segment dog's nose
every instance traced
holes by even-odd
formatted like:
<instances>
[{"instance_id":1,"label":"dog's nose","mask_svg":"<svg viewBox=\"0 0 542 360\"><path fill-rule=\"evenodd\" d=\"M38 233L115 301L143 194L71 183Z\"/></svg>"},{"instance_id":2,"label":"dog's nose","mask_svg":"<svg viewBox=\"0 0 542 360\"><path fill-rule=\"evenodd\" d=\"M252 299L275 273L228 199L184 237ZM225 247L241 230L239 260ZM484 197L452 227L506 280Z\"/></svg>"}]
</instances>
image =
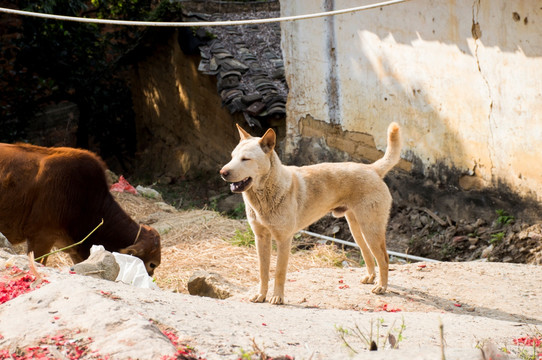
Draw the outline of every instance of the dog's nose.
<instances>
[{"instance_id":1,"label":"dog's nose","mask_svg":"<svg viewBox=\"0 0 542 360\"><path fill-rule=\"evenodd\" d=\"M224 169L221 169L220 171L220 175L224 178L228 177L229 175L229 171Z\"/></svg>"}]
</instances>

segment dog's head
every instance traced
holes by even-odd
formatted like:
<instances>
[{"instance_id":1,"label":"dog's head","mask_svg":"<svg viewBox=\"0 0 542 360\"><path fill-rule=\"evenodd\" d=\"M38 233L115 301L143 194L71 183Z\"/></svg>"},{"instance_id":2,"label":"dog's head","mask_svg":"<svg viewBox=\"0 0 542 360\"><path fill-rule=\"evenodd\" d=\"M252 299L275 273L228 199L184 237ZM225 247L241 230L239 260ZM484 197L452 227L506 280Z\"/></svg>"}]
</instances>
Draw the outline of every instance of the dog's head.
<instances>
[{"instance_id":1,"label":"dog's head","mask_svg":"<svg viewBox=\"0 0 542 360\"><path fill-rule=\"evenodd\" d=\"M253 137L244 130L238 124L237 126L241 140L232 153L232 160L220 170L220 174L224 180L231 183L230 186L231 191L235 193L240 193L249 189L255 184L257 186L262 176L269 172L271 165L271 156L273 156L276 139L276 134L272 129L268 129L266 133L261 137Z\"/></svg>"}]
</instances>

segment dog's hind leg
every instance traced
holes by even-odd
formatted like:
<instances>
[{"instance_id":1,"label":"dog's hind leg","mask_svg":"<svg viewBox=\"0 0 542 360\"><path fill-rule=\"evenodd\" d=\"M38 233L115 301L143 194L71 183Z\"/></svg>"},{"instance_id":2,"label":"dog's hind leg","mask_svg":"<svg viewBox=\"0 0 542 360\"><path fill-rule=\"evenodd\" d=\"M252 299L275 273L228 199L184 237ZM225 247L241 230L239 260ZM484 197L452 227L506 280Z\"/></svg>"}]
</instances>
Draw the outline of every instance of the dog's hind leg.
<instances>
[{"instance_id":1,"label":"dog's hind leg","mask_svg":"<svg viewBox=\"0 0 542 360\"><path fill-rule=\"evenodd\" d=\"M376 294L382 294L386 291L388 283L389 259L386 248L386 222L378 221L374 219L368 219L363 215L360 217L350 213L347 217L351 230L357 243L360 247L367 266L369 281L375 279L373 255L379 268L379 280L376 285L371 291ZM357 228L355 231L359 233L355 235L353 228ZM361 238L358 237L361 232ZM353 225L357 226L350 225L351 221Z\"/></svg>"},{"instance_id":2,"label":"dog's hind leg","mask_svg":"<svg viewBox=\"0 0 542 360\"><path fill-rule=\"evenodd\" d=\"M357 244L360 248L366 267L368 273L361 281L361 283L366 284L373 284L376 276L375 271L375 264L372 252L370 250L365 240L360 226L352 212L347 212L345 215L351 232Z\"/></svg>"},{"instance_id":3,"label":"dog's hind leg","mask_svg":"<svg viewBox=\"0 0 542 360\"><path fill-rule=\"evenodd\" d=\"M378 294L383 294L386 292L388 283L389 263L389 257L387 253L385 241L385 231L382 232L380 231L373 233L375 234L367 235L364 229L364 233L366 237L372 239L368 241L371 251L376 259L377 264L379 268L379 280L376 285L372 290L373 293Z\"/></svg>"},{"instance_id":4,"label":"dog's hind leg","mask_svg":"<svg viewBox=\"0 0 542 360\"><path fill-rule=\"evenodd\" d=\"M258 224L250 224L255 235L255 240L259 262L259 276L260 274L259 292L250 299L253 302L264 302L266 298L268 290L271 250L271 233L264 227Z\"/></svg>"}]
</instances>

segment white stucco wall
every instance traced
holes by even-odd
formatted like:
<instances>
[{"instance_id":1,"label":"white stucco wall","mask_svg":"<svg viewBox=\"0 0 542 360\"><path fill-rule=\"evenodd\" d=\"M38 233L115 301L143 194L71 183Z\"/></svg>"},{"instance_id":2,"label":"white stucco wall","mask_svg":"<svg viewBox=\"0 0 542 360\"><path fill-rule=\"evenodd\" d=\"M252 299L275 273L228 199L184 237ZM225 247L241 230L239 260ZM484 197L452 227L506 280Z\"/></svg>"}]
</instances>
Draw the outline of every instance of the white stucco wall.
<instances>
[{"instance_id":1,"label":"white stucco wall","mask_svg":"<svg viewBox=\"0 0 542 360\"><path fill-rule=\"evenodd\" d=\"M300 121L308 115L323 122L340 125L343 130L372 134L378 148L384 149L388 122L397 121L402 125L404 137L403 159L420 161L426 173L437 164L444 164L474 176L476 186L493 186L500 182L508 185L519 194L542 200L542 11L539 1L523 0L411 0L404 3L377 9L324 18L282 23L282 43L289 89L287 112L287 151L293 151L300 134ZM372 2L355 0L281 0L282 16L312 13L358 6ZM481 35L473 36L473 27Z\"/></svg>"}]
</instances>

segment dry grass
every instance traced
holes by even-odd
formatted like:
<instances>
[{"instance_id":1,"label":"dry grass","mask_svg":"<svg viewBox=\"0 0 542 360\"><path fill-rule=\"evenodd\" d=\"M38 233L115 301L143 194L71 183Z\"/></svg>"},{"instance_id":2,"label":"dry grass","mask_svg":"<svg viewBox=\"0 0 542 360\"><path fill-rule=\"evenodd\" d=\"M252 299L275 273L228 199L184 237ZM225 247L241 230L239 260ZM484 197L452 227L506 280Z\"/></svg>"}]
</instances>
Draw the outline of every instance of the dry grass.
<instances>
[{"instance_id":1,"label":"dry grass","mask_svg":"<svg viewBox=\"0 0 542 360\"><path fill-rule=\"evenodd\" d=\"M258 261L255 246L235 246L230 241L238 231L246 231L248 227L246 221L229 219L213 211L201 210L179 211L158 202L129 194L114 194L118 202L136 221L150 224L162 233L162 262L155 272L155 281L160 288L183 293L188 293L186 286L191 275L198 269L217 273L235 285L248 289L258 283ZM289 272L316 267L333 267L348 259L345 253L337 250L334 245L318 245L313 250L296 252L291 255L289 263ZM50 256L48 266L65 267L73 265L66 254L61 253ZM24 252L24 247L18 247L18 252ZM273 253L272 264L277 260Z\"/></svg>"},{"instance_id":2,"label":"dry grass","mask_svg":"<svg viewBox=\"0 0 542 360\"><path fill-rule=\"evenodd\" d=\"M188 293L186 286L191 275L197 270L203 270L217 273L235 285L246 288L257 285L258 279L258 261L255 247L239 246L232 245L230 240L236 235L236 231L245 231L248 227L246 221L236 220L227 218L214 211L202 210L176 211L164 212L155 202L128 194L120 194L115 196L124 209L137 221L151 220L153 226L160 230L162 235L162 262L155 272L155 280L160 288L183 293ZM333 267L347 259L345 252L337 251L334 245L319 245L312 251L298 251L290 256L289 271L294 271L316 267ZM272 264L277 260L273 253Z\"/></svg>"}]
</instances>

